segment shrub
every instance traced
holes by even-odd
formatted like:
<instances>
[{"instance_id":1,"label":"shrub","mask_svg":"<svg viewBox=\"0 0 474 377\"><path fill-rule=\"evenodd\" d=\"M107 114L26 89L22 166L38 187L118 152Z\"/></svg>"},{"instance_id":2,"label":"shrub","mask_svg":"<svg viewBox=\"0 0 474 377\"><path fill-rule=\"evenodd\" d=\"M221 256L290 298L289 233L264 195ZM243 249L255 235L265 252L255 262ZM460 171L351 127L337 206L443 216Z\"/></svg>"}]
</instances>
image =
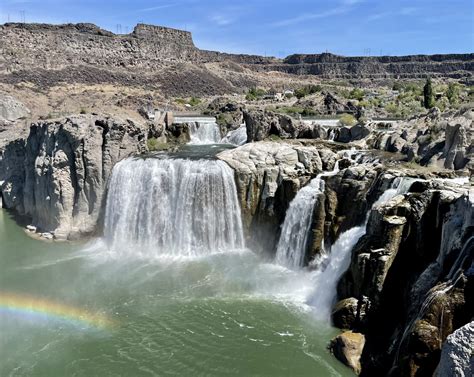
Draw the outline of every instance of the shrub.
<instances>
[{"instance_id":1,"label":"shrub","mask_svg":"<svg viewBox=\"0 0 474 377\"><path fill-rule=\"evenodd\" d=\"M252 101L255 100L259 99L265 95L266 93L267 92L263 89L259 88L250 88L246 96L246 100Z\"/></svg>"},{"instance_id":2,"label":"shrub","mask_svg":"<svg viewBox=\"0 0 474 377\"><path fill-rule=\"evenodd\" d=\"M397 91L401 91L403 88L402 84L398 81L393 83L392 90Z\"/></svg>"},{"instance_id":3,"label":"shrub","mask_svg":"<svg viewBox=\"0 0 474 377\"><path fill-rule=\"evenodd\" d=\"M349 94L349 98L359 100L357 101L361 101L364 97L365 93L362 89L356 88L354 88Z\"/></svg>"},{"instance_id":4,"label":"shrub","mask_svg":"<svg viewBox=\"0 0 474 377\"><path fill-rule=\"evenodd\" d=\"M342 114L339 118L339 122L344 126L352 126L356 124L357 122L356 118L353 115L349 114Z\"/></svg>"},{"instance_id":5,"label":"shrub","mask_svg":"<svg viewBox=\"0 0 474 377\"><path fill-rule=\"evenodd\" d=\"M320 92L322 89L323 88L319 85L306 85L306 86L296 89L294 93L297 98L299 99L304 97L308 95L314 94Z\"/></svg>"},{"instance_id":6,"label":"shrub","mask_svg":"<svg viewBox=\"0 0 474 377\"><path fill-rule=\"evenodd\" d=\"M191 97L188 103L192 106L194 107L195 106L199 105L201 102L202 101L198 98L193 96L194 97Z\"/></svg>"},{"instance_id":7,"label":"shrub","mask_svg":"<svg viewBox=\"0 0 474 377\"><path fill-rule=\"evenodd\" d=\"M449 83L446 93L446 95L448 99L450 104L453 105L456 103L457 103L459 96L459 86L454 83Z\"/></svg>"},{"instance_id":8,"label":"shrub","mask_svg":"<svg viewBox=\"0 0 474 377\"><path fill-rule=\"evenodd\" d=\"M87 112L87 110L86 109L82 107L80 110L80 114L86 114Z\"/></svg>"},{"instance_id":9,"label":"shrub","mask_svg":"<svg viewBox=\"0 0 474 377\"><path fill-rule=\"evenodd\" d=\"M159 144L157 139L155 138L149 138L147 141L147 146L149 151L154 151L158 150L158 148Z\"/></svg>"}]
</instances>

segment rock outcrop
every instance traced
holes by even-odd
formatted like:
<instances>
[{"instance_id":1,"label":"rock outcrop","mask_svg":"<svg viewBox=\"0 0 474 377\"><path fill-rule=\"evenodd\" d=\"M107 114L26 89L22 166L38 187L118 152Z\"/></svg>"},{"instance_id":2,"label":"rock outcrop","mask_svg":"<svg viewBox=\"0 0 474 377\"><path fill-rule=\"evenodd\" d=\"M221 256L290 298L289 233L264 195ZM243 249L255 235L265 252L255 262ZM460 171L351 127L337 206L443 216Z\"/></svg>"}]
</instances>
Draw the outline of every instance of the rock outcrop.
<instances>
[{"instance_id":1,"label":"rock outcrop","mask_svg":"<svg viewBox=\"0 0 474 377\"><path fill-rule=\"evenodd\" d=\"M447 337L446 341L443 345L441 354L441 358L435 374L436 377L441 377L451 375L458 377L466 377L474 375L474 322L470 322L457 330Z\"/></svg>"},{"instance_id":2,"label":"rock outcrop","mask_svg":"<svg viewBox=\"0 0 474 377\"><path fill-rule=\"evenodd\" d=\"M234 169L244 225L250 233L251 243L258 249L272 250L271 246L278 240L279 231L278 227L283 221L286 209L298 190L312 178L324 170L331 170L336 162L336 157L335 153L323 146L317 147L304 145L296 142L292 143L260 142L245 145L235 149L222 152L216 156L230 165Z\"/></svg>"},{"instance_id":3,"label":"rock outcrop","mask_svg":"<svg viewBox=\"0 0 474 377\"><path fill-rule=\"evenodd\" d=\"M333 319L339 326L361 332L367 337L361 361L362 375L419 376L432 376L439 361L442 344L453 331L472 320L474 314L472 301L473 277L470 271L474 256L474 229L473 190L468 194L469 186L459 186L442 179L414 182L409 194L398 196L387 202L372 209L367 226L367 231L353 249L350 267L339 283L338 290L339 302L333 310Z\"/></svg>"},{"instance_id":4,"label":"rock outcrop","mask_svg":"<svg viewBox=\"0 0 474 377\"><path fill-rule=\"evenodd\" d=\"M332 340L330 346L331 351L337 359L352 369L356 374L360 374L361 370L360 358L365 344L365 338L363 334L348 331L339 335Z\"/></svg>"},{"instance_id":5,"label":"rock outcrop","mask_svg":"<svg viewBox=\"0 0 474 377\"><path fill-rule=\"evenodd\" d=\"M11 122L28 117L30 115L30 111L24 104L20 102L16 99L4 93L0 93L0 121L9 121Z\"/></svg>"},{"instance_id":6,"label":"rock outcrop","mask_svg":"<svg viewBox=\"0 0 474 377\"><path fill-rule=\"evenodd\" d=\"M124 158L146 150L146 132L131 120L121 120L103 116L81 115L56 120L44 121L32 124L27 137L11 141L5 145L0 157L0 190L4 207L13 209L19 213L31 217L33 225L41 232L52 232L57 239L70 239L93 233L100 218L103 200L108 178L115 163Z\"/></svg>"}]
</instances>

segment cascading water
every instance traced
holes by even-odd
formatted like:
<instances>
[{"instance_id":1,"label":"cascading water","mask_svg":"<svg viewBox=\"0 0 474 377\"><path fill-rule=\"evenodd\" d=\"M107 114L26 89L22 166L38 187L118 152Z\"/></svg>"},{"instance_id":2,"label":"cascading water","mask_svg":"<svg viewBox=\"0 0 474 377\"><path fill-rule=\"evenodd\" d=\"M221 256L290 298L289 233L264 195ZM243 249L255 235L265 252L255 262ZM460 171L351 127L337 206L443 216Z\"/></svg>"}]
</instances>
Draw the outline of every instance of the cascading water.
<instances>
[{"instance_id":1,"label":"cascading water","mask_svg":"<svg viewBox=\"0 0 474 377\"><path fill-rule=\"evenodd\" d=\"M319 195L324 192L324 182L321 177L336 175L339 169L337 162L333 171L320 174L307 185L300 190L291 202L286 214L277 248L276 257L276 262L286 267L295 268L302 267L304 262L307 248L308 236L313 217L312 214Z\"/></svg>"},{"instance_id":2,"label":"cascading water","mask_svg":"<svg viewBox=\"0 0 474 377\"><path fill-rule=\"evenodd\" d=\"M190 144L215 144L220 142L221 138L219 127L215 121L201 121L197 122L193 122L189 123L190 129L190 135L191 139Z\"/></svg>"},{"instance_id":3,"label":"cascading water","mask_svg":"<svg viewBox=\"0 0 474 377\"><path fill-rule=\"evenodd\" d=\"M242 224L233 172L224 162L215 160L192 160L165 158L151 158L145 159L131 158L122 161L114 167L108 191L104 228L105 238L109 248L118 253L140 253L160 255L164 254L186 256L202 255L227 250L244 248Z\"/></svg>"},{"instance_id":4,"label":"cascading water","mask_svg":"<svg viewBox=\"0 0 474 377\"><path fill-rule=\"evenodd\" d=\"M370 213L372 209L388 201L398 195L406 193L414 181L412 178L404 178L396 177L393 182L390 189L386 190L378 199L367 213L364 225L354 227L341 234L332 246L325 262L321 263L321 269L316 271L314 275L315 293L310 302L318 316L325 319L329 319L332 307L337 295L337 284L341 277L350 265L351 256L351 252L353 248L362 236L366 234L366 229Z\"/></svg>"},{"instance_id":5,"label":"cascading water","mask_svg":"<svg viewBox=\"0 0 474 377\"><path fill-rule=\"evenodd\" d=\"M225 137L221 140L221 143L226 144L232 144L237 146L241 146L247 142L247 129L245 124L242 124L240 127L235 130L231 131L229 131Z\"/></svg>"},{"instance_id":6,"label":"cascading water","mask_svg":"<svg viewBox=\"0 0 474 377\"><path fill-rule=\"evenodd\" d=\"M189 127L191 140L189 144L200 145L215 144L219 143L221 139L221 135L219 127L216 122L216 118L212 117L198 116L200 117L192 116L187 117L175 117L174 123L178 124L187 123Z\"/></svg>"}]
</instances>

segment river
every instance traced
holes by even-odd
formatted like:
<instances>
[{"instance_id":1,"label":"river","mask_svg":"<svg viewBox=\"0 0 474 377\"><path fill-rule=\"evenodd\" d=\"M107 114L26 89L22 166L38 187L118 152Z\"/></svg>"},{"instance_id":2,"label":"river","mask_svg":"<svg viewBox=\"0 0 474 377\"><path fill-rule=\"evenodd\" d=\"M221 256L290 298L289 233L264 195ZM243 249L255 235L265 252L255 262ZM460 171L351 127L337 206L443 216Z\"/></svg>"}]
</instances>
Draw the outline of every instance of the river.
<instances>
[{"instance_id":1,"label":"river","mask_svg":"<svg viewBox=\"0 0 474 377\"><path fill-rule=\"evenodd\" d=\"M9 212L0 209L0 376L152 376L165 375L188 376L351 376L351 372L335 360L326 349L327 343L338 332L324 323L318 322L305 302L312 288L310 275L303 271L292 271L263 260L250 251L218 253L196 257L178 257L132 258L101 252L105 247L99 240L87 245L41 241L31 238L11 217Z\"/></svg>"}]
</instances>

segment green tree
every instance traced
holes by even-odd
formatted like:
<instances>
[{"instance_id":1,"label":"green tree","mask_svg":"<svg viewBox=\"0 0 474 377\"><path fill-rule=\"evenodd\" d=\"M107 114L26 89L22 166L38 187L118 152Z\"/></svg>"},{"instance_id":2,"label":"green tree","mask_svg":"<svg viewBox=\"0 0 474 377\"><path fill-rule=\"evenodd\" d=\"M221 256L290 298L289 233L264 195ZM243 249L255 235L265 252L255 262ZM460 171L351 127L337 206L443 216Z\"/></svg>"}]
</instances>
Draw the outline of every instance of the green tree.
<instances>
[{"instance_id":1,"label":"green tree","mask_svg":"<svg viewBox=\"0 0 474 377\"><path fill-rule=\"evenodd\" d=\"M423 104L426 109L430 109L435 106L434 105L434 97L431 79L427 78L426 82L423 89Z\"/></svg>"},{"instance_id":2,"label":"green tree","mask_svg":"<svg viewBox=\"0 0 474 377\"><path fill-rule=\"evenodd\" d=\"M448 88L446 94L450 104L452 105L456 103L458 99L459 95L459 87L454 83L449 83Z\"/></svg>"}]
</instances>

